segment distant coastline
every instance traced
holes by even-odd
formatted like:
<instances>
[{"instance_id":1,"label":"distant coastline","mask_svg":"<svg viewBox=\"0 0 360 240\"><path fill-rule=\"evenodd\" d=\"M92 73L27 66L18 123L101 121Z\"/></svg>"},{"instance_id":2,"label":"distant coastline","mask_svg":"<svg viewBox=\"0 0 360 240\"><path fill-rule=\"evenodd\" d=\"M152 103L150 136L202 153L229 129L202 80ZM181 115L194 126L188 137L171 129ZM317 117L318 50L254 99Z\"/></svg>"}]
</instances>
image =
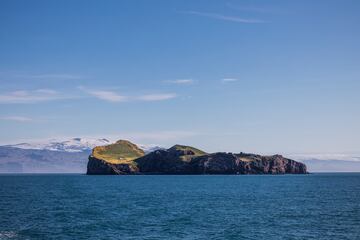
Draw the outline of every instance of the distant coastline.
<instances>
[{"instance_id":1,"label":"distant coastline","mask_svg":"<svg viewBox=\"0 0 360 240\"><path fill-rule=\"evenodd\" d=\"M87 173L88 156L91 155L93 147L102 146L113 142L103 138L87 138L75 137L77 138L55 139L51 139L39 141L25 142L9 145L0 146L0 173ZM354 152L346 154L342 153L326 154L288 154L282 155L286 158L294 160L305 164L308 172L360 172L360 168L359 153ZM148 145L138 144L136 145L143 150L146 155L157 150L165 150L165 148L155 144Z\"/></svg>"}]
</instances>

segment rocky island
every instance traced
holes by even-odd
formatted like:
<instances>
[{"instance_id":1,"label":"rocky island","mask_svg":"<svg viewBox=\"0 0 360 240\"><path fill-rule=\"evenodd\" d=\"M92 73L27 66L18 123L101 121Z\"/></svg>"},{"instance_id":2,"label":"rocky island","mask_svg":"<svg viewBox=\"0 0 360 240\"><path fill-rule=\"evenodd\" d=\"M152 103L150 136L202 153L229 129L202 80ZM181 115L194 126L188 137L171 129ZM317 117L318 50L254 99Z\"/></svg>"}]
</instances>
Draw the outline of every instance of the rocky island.
<instances>
[{"instance_id":1,"label":"rocky island","mask_svg":"<svg viewBox=\"0 0 360 240\"><path fill-rule=\"evenodd\" d=\"M92 175L123 175L146 174L307 174L306 165L284 157L280 155L264 156L254 154L242 153L235 154L222 152L214 153L208 153L190 146L176 145L168 149L154 151L147 154L140 148L136 145L126 140L120 140L113 144L95 147L89 157L87 168L87 174Z\"/></svg>"}]
</instances>

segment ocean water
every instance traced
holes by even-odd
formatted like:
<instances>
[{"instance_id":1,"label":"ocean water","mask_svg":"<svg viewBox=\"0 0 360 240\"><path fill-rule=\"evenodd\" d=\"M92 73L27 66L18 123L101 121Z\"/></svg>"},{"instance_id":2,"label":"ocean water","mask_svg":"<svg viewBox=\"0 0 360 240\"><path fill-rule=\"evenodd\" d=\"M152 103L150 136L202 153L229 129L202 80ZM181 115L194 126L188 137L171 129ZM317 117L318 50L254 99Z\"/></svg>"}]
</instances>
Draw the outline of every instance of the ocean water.
<instances>
[{"instance_id":1,"label":"ocean water","mask_svg":"<svg viewBox=\"0 0 360 240\"><path fill-rule=\"evenodd\" d=\"M338 174L283 175L275 176L263 175L229 176L225 175L211 176L99 176L73 175L0 175L0 239L267 239L310 239L323 240L336 239L360 239L360 173Z\"/></svg>"}]
</instances>

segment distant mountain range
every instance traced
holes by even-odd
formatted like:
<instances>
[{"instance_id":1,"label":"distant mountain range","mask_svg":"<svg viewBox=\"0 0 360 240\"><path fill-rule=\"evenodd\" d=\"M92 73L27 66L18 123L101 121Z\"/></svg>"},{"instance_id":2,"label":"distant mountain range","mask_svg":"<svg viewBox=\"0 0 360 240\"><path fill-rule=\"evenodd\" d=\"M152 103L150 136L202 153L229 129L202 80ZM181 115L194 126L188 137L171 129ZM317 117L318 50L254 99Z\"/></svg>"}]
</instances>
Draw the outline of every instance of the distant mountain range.
<instances>
[{"instance_id":1,"label":"distant mountain range","mask_svg":"<svg viewBox=\"0 0 360 240\"><path fill-rule=\"evenodd\" d=\"M106 145L113 143L109 140L104 138L72 138L68 139L63 139L59 140L55 139L33 142L28 142L16 144L0 146L0 173L85 173L89 154L94 147ZM306 164L309 172L360 172L360 154L339 154L323 155L318 154L306 155L294 154L286 156ZM145 145L137 144L146 154L164 148L154 145Z\"/></svg>"},{"instance_id":2,"label":"distant mountain range","mask_svg":"<svg viewBox=\"0 0 360 240\"><path fill-rule=\"evenodd\" d=\"M316 154L291 154L287 156L294 159L295 159L304 163L307 165L310 172L360 172L360 153L334 153L330 154L318 153Z\"/></svg>"},{"instance_id":3,"label":"distant mountain range","mask_svg":"<svg viewBox=\"0 0 360 240\"><path fill-rule=\"evenodd\" d=\"M0 173L85 173L88 157L95 146L103 146L111 143L110 140L103 138L98 139L92 138L72 138L65 140L58 140L54 139L41 141L0 146ZM138 145L143 149L146 154L155 150L161 149L161 147L154 145Z\"/></svg>"},{"instance_id":4,"label":"distant mountain range","mask_svg":"<svg viewBox=\"0 0 360 240\"><path fill-rule=\"evenodd\" d=\"M68 140L59 140L53 139L42 141L35 142L31 143L22 143L11 145L5 145L5 147L10 147L23 149L42 150L54 151L67 152L81 152L90 150L96 146L100 146L112 143L108 139L102 138L104 139L79 138L73 138Z\"/></svg>"}]
</instances>

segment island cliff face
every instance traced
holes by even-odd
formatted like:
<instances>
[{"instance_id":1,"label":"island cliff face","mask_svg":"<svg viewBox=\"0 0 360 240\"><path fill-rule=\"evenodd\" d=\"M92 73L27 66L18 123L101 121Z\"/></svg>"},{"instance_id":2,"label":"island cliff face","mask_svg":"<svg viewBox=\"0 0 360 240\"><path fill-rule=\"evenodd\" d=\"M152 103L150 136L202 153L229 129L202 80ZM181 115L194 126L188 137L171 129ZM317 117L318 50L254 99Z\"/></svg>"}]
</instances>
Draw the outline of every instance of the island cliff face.
<instances>
[{"instance_id":1,"label":"island cliff face","mask_svg":"<svg viewBox=\"0 0 360 240\"><path fill-rule=\"evenodd\" d=\"M131 147L130 152L134 150L135 155L129 158L124 158L121 153L117 155L106 152L107 156L111 155L114 159L105 158L94 149L92 154L89 156L89 160L87 168L87 174L118 175L141 174L307 174L306 165L284 157L280 155L264 156L253 154L241 153L237 154L231 153L221 153L223 152L209 154L195 148L187 146L176 145L166 150L157 150L145 155L140 152L137 146L127 141L122 140L115 143L119 146L112 145L111 149L117 149L122 148L118 145L126 145ZM127 156L131 156L128 149L126 148Z\"/></svg>"}]
</instances>

